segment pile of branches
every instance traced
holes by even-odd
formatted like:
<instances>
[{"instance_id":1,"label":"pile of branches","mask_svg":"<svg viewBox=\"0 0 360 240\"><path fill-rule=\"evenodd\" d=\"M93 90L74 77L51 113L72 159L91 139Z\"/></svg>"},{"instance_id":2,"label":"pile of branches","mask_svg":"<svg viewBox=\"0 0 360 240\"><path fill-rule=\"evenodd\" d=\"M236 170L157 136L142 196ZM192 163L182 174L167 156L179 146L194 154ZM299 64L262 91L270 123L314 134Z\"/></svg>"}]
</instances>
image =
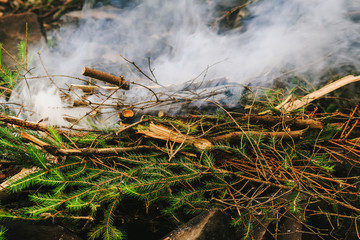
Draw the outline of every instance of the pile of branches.
<instances>
[{"instance_id":1,"label":"pile of branches","mask_svg":"<svg viewBox=\"0 0 360 240\"><path fill-rule=\"evenodd\" d=\"M34 123L1 114L0 151L3 166L16 165L22 168L20 172L1 184L2 191L25 194L29 200L24 204L4 206L0 214L0 219L52 220L67 225L74 230L82 229L87 232L89 239L123 239L126 235L122 228L135 219L123 207L133 198L148 211L161 208L157 214L171 219L178 224L196 214L212 208L218 208L231 215L233 225L237 228L244 239L263 239L267 236L287 238L289 233L302 236L314 235L327 240L329 235L335 239L352 231L357 233L357 221L360 211L358 190L359 186L359 111L356 107L351 113L328 113L307 112L300 114L289 114L275 115L268 112L263 115L229 112L219 106L217 115L193 115L171 116L162 112L157 116L145 115L138 121L104 133L88 133L59 129L40 123Z\"/></svg>"},{"instance_id":2,"label":"pile of branches","mask_svg":"<svg viewBox=\"0 0 360 240\"><path fill-rule=\"evenodd\" d=\"M217 208L229 214L232 219L232 225L244 239L260 239L273 238L294 239L315 237L322 239L359 236L357 219L360 213L359 194L359 124L360 112L357 106L350 110L326 113L314 108L306 108L311 102L340 87L360 80L360 77L347 76L299 99L287 98L276 106L262 106L254 99L242 112L229 110L220 104L213 102L213 108L217 109L216 114L179 114L174 116L162 111L157 114L145 114L135 119L128 105L110 106L124 108L120 115L131 118L133 122L123 122L111 129L92 131L80 131L72 127L82 120L75 118L75 123L69 128L51 126L45 122L32 122L14 117L6 107L0 114L0 149L2 169L11 169L0 176L4 180L0 185L0 192L19 196L17 203L2 201L0 219L39 220L58 222L75 231L86 233L90 239L126 239L126 226L139 220L139 214L144 218L150 217L152 223L164 221L179 224L206 210ZM131 83L122 78L85 68L83 73L108 82L115 86L72 85L69 90L81 89L83 96L76 90L76 97L91 109L84 117L106 105L105 102L121 89L128 89ZM132 107L142 109L174 103L187 105L196 97L184 97L184 91L176 98L160 94L149 87L145 87L151 94L152 100ZM3 83L0 94L8 99L20 74L12 74L1 68ZM102 102L96 103L89 101L89 94L105 95ZM216 96L219 92L206 92L199 96L187 85L187 91L201 97ZM62 89L58 89L66 100L75 106L75 99ZM273 97L264 93L265 99ZM51 81L53 76L47 75Z\"/></svg>"}]
</instances>

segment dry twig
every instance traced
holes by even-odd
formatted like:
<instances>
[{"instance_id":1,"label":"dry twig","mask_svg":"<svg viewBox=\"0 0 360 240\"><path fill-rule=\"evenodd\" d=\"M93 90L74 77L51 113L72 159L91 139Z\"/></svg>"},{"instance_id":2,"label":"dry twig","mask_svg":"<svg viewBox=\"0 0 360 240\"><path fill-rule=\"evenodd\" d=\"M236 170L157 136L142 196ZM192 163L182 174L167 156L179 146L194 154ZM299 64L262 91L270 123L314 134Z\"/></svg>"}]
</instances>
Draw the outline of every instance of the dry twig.
<instances>
[{"instance_id":1,"label":"dry twig","mask_svg":"<svg viewBox=\"0 0 360 240\"><path fill-rule=\"evenodd\" d=\"M290 112L298 109L321 97L339 88L351 83L355 82L360 81L360 76L356 76L350 75L345 77L344 77L334 82L329 84L318 90L307 95L300 99L293 102L289 102L284 105L283 107L284 111Z\"/></svg>"},{"instance_id":2,"label":"dry twig","mask_svg":"<svg viewBox=\"0 0 360 240\"><path fill-rule=\"evenodd\" d=\"M247 135L262 135L266 137L273 137L280 138L285 140L292 139L297 139L301 138L303 134L307 131L308 127L306 129L294 131L273 132L257 131L249 131L233 132L211 138L211 141L215 143L218 142L229 142L237 140L242 136Z\"/></svg>"}]
</instances>

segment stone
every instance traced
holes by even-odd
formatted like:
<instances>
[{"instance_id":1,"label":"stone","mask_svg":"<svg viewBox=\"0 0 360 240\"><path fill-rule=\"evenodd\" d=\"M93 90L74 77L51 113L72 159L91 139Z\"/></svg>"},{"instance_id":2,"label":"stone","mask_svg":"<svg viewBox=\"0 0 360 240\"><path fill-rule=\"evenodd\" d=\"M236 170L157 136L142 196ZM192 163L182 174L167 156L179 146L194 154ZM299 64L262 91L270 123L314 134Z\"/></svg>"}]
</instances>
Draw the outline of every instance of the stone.
<instances>
[{"instance_id":1,"label":"stone","mask_svg":"<svg viewBox=\"0 0 360 240\"><path fill-rule=\"evenodd\" d=\"M231 228L230 223L230 217L218 209L212 209L203 213L195 217L182 226L177 229L173 231L161 240L231 240L236 239L236 234L235 230Z\"/></svg>"},{"instance_id":2,"label":"stone","mask_svg":"<svg viewBox=\"0 0 360 240\"><path fill-rule=\"evenodd\" d=\"M2 43L5 50L9 52L9 54L16 58L18 54L18 44L22 41L26 41L26 22L28 26L27 41L29 45L34 45L44 41L44 37L41 31L41 26L39 22L36 14L31 12L26 12L28 13L13 14L0 17L0 43ZM7 54L3 52L3 64L8 67L16 66L16 62Z\"/></svg>"}]
</instances>

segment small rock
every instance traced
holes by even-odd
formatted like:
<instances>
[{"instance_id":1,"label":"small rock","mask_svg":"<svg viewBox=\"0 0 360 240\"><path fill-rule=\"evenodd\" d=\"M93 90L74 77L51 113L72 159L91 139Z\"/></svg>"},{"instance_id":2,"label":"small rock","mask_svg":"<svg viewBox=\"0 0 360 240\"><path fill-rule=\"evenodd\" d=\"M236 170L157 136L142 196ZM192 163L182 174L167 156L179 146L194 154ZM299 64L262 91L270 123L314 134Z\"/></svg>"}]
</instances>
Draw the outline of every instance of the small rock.
<instances>
[{"instance_id":1,"label":"small rock","mask_svg":"<svg viewBox=\"0 0 360 240\"><path fill-rule=\"evenodd\" d=\"M172 232L163 238L161 240L230 240L235 239L235 230L231 228L230 223L230 217L218 209L212 209L201 214L195 217L182 226Z\"/></svg>"}]
</instances>

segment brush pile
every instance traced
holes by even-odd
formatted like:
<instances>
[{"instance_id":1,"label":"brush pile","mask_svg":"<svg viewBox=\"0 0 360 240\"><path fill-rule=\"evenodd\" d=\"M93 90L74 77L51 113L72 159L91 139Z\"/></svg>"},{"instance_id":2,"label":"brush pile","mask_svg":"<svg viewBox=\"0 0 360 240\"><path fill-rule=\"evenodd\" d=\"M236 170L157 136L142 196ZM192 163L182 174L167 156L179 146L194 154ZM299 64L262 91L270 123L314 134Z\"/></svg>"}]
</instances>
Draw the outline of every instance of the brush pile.
<instances>
[{"instance_id":1,"label":"brush pile","mask_svg":"<svg viewBox=\"0 0 360 240\"><path fill-rule=\"evenodd\" d=\"M156 231L147 231L155 240L165 235L174 226L206 210L217 208L229 214L232 219L232 225L243 239L317 239L341 238L345 236L349 239L359 236L357 219L360 213L359 193L360 141L359 121L360 111L357 106L341 111L326 113L313 106L309 107L310 102L341 86L357 81L358 77L349 76L295 101L291 98L281 101L276 92L264 92L256 99L251 88L243 98L252 105L243 107L241 111L234 111L215 102L211 103L215 113L171 115L163 111L143 113L135 117L131 106L119 106L116 114L122 119L120 125L104 130L80 130L75 127L82 119L101 114L96 111L107 105L103 102L95 103L87 100L94 94L103 94L107 100L121 88L130 88L124 77L117 78L119 86L72 85L69 91L74 90L79 98L76 103L67 92L63 94L64 101L72 101L74 107L81 105L90 108L80 119L66 119L73 124L69 127L51 126L44 122L32 122L11 116L9 109L2 111L0 117L0 148L2 173L1 193L20 196L15 203L3 197L0 219L47 220L63 224L72 230L86 234L89 239L126 239L126 229L139 222L148 222ZM147 104L172 103L187 106L197 98L168 98L163 102L151 88L146 88L153 93L152 99L137 109L146 109ZM2 88L2 95L11 95L10 85Z\"/></svg>"}]
</instances>

